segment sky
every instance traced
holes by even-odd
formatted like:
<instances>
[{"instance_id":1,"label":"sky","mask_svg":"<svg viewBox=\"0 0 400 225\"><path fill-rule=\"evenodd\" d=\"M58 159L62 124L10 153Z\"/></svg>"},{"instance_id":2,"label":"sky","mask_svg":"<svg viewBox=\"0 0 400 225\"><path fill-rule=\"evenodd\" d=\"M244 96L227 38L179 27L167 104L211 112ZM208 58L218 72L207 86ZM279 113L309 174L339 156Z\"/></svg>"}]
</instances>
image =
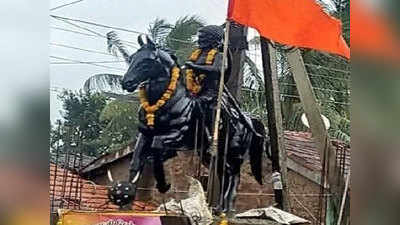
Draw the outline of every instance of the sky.
<instances>
[{"instance_id":1,"label":"sky","mask_svg":"<svg viewBox=\"0 0 400 225\"><path fill-rule=\"evenodd\" d=\"M146 32L149 24L157 18L162 18L172 23L180 17L187 15L197 15L201 18L208 24L215 24L219 25L225 22L228 0L143 0L139 1L127 0L83 0L81 2L50 11L50 15L54 15L87 21L105 25L129 29L141 32ZM69 32L59 29L66 29L93 35L90 31L84 30L86 28L103 35L112 30L95 26L74 22L73 23L84 28L82 29L67 23L51 18L50 21L50 49L49 53L50 57L50 120L53 122L61 117L60 112L62 108L61 102L57 98L58 93L63 89L75 90L76 91L82 88L85 80L94 75L102 73L123 74L126 67L125 63L100 64L115 68L105 68L84 64L54 64L67 62L70 60L85 62L114 61L119 60L112 56L107 54L106 39ZM137 34L121 31L117 31L120 38L127 41L136 42L137 38ZM74 2L74 0L52 0L50 3L50 9L69 3ZM65 47L66 46L100 52L96 53L73 49ZM249 37L253 36L257 33L250 30ZM131 48L131 53L136 50ZM322 0L325 2L331 0Z\"/></svg>"}]
</instances>

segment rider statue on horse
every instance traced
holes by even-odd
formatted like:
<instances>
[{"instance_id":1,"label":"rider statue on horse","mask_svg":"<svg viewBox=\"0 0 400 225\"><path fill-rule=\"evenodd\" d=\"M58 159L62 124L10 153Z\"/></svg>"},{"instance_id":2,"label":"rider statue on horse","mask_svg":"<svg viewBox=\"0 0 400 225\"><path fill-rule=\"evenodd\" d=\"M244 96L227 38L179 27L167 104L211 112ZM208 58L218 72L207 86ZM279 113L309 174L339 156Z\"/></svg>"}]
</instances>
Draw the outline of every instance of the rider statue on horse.
<instances>
[{"instance_id":1,"label":"rider statue on horse","mask_svg":"<svg viewBox=\"0 0 400 225\"><path fill-rule=\"evenodd\" d=\"M222 63L227 64L225 73L229 79L230 58L225 63L221 49L224 37L223 27L211 25L200 29L198 33L198 49L194 50L186 63L184 69L178 66L176 58L165 51L158 48L147 36L145 40L140 35L138 41L141 48L130 57L128 70L123 79L122 84L123 89L132 92L139 88L139 96L141 104L141 109L139 113L139 134L133 154L130 167L129 181L115 183L109 193L111 201L118 205L126 205L134 201L137 182L140 178L145 163L151 160L154 168L154 175L157 182L156 188L162 193L167 192L171 186L166 180L163 166L163 162L177 155L177 151L195 149L194 143L198 140L202 147L198 152L204 165L210 164L210 137L217 96ZM236 194L236 190L240 181L240 168L246 154L250 155L250 163L253 174L258 182L262 184L261 161L266 146L264 125L258 120L244 114L228 91L224 90L222 101L222 122L220 127L221 135L222 144L218 145L218 156L219 161L218 176L222 183L219 209L226 211L232 210ZM198 126L199 133L194 132ZM200 120L203 125L197 126Z\"/></svg>"}]
</instances>

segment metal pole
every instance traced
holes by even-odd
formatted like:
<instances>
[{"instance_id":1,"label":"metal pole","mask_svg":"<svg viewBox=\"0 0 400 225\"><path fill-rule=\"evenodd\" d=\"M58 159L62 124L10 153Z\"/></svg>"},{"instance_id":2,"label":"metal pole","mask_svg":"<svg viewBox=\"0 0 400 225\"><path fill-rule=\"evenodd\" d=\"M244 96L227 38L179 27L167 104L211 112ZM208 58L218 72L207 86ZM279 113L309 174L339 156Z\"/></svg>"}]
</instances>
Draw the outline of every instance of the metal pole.
<instances>
[{"instance_id":1,"label":"metal pole","mask_svg":"<svg viewBox=\"0 0 400 225\"><path fill-rule=\"evenodd\" d=\"M54 211L55 206L56 202L55 203L56 199L54 198L58 197L55 195L56 189L55 191L57 184L56 186L57 179L58 167L59 167L58 163L59 157L59 153L61 134L61 121L58 121L58 125L57 134L58 135L60 136L58 140L57 139L56 149L55 164L53 180L52 192L51 205L51 213L55 212Z\"/></svg>"},{"instance_id":2,"label":"metal pole","mask_svg":"<svg viewBox=\"0 0 400 225\"><path fill-rule=\"evenodd\" d=\"M347 193L350 179L350 172L347 176L345 186L344 192L342 198L341 206L340 208L339 217L337 223L337 225L340 225L341 223L343 213L346 200Z\"/></svg>"}]
</instances>

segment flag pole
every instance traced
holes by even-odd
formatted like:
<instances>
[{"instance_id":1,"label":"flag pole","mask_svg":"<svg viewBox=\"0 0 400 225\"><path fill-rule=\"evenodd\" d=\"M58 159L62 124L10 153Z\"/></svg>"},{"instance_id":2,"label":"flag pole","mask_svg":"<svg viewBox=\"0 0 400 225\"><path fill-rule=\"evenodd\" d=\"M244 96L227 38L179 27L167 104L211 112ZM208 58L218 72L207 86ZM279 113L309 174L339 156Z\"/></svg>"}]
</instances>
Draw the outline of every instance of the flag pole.
<instances>
[{"instance_id":1,"label":"flag pole","mask_svg":"<svg viewBox=\"0 0 400 225\"><path fill-rule=\"evenodd\" d=\"M218 146L219 126L219 122L221 118L221 103L224 85L225 71L227 62L228 50L229 37L230 29L230 22L227 18L226 22L226 26L224 38L223 55L222 65L221 66L219 86L217 99L216 112L215 116L214 125L212 144L211 149L212 160L210 164L210 168L214 168L212 166L213 163L215 171L209 171L209 177L213 178L208 180L208 192L213 192L214 186L216 182L217 176L216 172L218 168L217 164L218 162L216 158L218 154ZM213 194L208 194L209 198L209 205L211 203L213 198ZM210 176L212 172L214 172L214 176Z\"/></svg>"},{"instance_id":2,"label":"flag pole","mask_svg":"<svg viewBox=\"0 0 400 225\"><path fill-rule=\"evenodd\" d=\"M228 49L229 35L230 26L230 22L231 21L227 20L226 25L225 35L223 53L223 62L221 66L221 69L219 87L217 101L216 110L216 114L214 123L213 144L212 143L213 149L213 153L217 153L218 139L219 131L218 127L221 113L221 102L224 85L224 79L227 60Z\"/></svg>"}]
</instances>

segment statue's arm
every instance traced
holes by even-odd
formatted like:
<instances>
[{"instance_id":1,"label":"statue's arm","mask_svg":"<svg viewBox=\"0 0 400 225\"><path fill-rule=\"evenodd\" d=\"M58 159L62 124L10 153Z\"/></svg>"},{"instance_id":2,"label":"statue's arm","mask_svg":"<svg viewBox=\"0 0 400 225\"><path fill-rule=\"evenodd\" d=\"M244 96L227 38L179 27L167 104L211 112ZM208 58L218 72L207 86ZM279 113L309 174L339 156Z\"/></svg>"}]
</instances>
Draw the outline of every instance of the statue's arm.
<instances>
[{"instance_id":1,"label":"statue's arm","mask_svg":"<svg viewBox=\"0 0 400 225\"><path fill-rule=\"evenodd\" d=\"M221 68L223 60L223 55L220 53L218 53L215 58L214 61L213 65L197 65L190 61L186 63L186 66L195 70L199 71L199 73L219 73L221 70ZM225 69L227 69L227 65L225 65Z\"/></svg>"}]
</instances>

